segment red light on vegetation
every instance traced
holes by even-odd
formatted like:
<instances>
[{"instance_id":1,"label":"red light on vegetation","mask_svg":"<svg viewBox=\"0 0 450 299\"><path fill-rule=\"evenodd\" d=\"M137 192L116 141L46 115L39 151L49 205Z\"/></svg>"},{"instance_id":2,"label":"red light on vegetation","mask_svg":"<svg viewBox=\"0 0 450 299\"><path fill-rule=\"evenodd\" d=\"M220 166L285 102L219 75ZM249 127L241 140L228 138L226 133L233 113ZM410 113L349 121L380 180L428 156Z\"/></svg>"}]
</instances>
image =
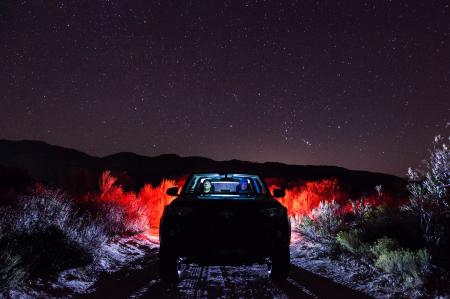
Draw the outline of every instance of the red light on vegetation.
<instances>
[{"instance_id":1,"label":"red light on vegetation","mask_svg":"<svg viewBox=\"0 0 450 299\"><path fill-rule=\"evenodd\" d=\"M117 179L108 171L104 171L100 180L100 191L99 200L108 203L112 203L121 207L121 213L124 213L124 219L129 222L128 225L134 227L138 230L158 229L160 220L164 207L170 203L176 197L165 195L168 188L184 185L185 178L179 180L165 179L157 186L146 184L137 192L127 192L117 183ZM341 189L336 179L324 179L317 181L310 181L299 183L290 183L284 198L277 198L288 210L288 215L299 220L305 215L311 217L311 212L319 206L320 202L337 202L341 207L341 211L343 214L351 212L357 203L362 203L377 206L381 204L391 205L394 204L393 198L387 194L379 192L366 197L360 202L353 201L353 206L349 195ZM271 192L275 189L283 185L283 180L275 178L270 178L266 180Z\"/></svg>"},{"instance_id":2,"label":"red light on vegetation","mask_svg":"<svg viewBox=\"0 0 450 299\"><path fill-rule=\"evenodd\" d=\"M337 180L333 179L326 179L319 181L308 181L303 184L298 184L286 189L286 196L278 199L282 205L284 205L288 210L288 215L299 219L304 215L309 215L313 209L317 207L321 201L328 202L334 201L338 203L342 203L346 201L348 197L345 192L342 191L339 186ZM281 186L270 183L275 181L275 179L269 179L269 188L271 192L276 188Z\"/></svg>"},{"instance_id":3,"label":"red light on vegetation","mask_svg":"<svg viewBox=\"0 0 450 299\"><path fill-rule=\"evenodd\" d=\"M100 181L100 196L99 200L116 204L120 206L125 214L125 219L136 226L138 230L146 230L159 227L159 221L165 206L169 204L174 198L165 194L166 190L171 187L182 186L184 183L184 179L177 180L163 179L159 185L155 186L146 183L137 193L124 191L122 187L116 183L117 179L108 171L104 171Z\"/></svg>"}]
</instances>

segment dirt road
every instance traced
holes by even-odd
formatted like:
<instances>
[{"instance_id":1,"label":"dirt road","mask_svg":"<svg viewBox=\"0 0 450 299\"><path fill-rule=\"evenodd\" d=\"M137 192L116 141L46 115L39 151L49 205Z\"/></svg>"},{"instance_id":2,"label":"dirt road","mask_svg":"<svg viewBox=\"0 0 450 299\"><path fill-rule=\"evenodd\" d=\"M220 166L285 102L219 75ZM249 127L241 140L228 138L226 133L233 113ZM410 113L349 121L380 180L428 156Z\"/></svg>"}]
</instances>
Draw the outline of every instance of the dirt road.
<instances>
[{"instance_id":1,"label":"dirt road","mask_svg":"<svg viewBox=\"0 0 450 299\"><path fill-rule=\"evenodd\" d=\"M102 277L91 289L91 294L81 296L78 298L371 298L359 292L314 274L292 264L289 278L281 283L273 283L267 276L265 266L233 267L215 267L185 266L179 285L167 285L160 282L157 271L158 256L157 249L153 249L147 256L137 260L125 268L115 273Z\"/></svg>"}]
</instances>

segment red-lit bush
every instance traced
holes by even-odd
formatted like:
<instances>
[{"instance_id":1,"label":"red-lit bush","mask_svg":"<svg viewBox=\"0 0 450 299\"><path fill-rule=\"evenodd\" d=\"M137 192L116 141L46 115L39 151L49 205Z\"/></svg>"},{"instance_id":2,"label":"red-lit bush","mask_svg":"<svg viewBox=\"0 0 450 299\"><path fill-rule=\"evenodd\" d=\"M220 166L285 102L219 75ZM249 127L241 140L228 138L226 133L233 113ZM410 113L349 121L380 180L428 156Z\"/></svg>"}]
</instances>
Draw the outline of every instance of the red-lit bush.
<instances>
[{"instance_id":1,"label":"red-lit bush","mask_svg":"<svg viewBox=\"0 0 450 299\"><path fill-rule=\"evenodd\" d=\"M302 184L290 184L291 186L287 188L285 197L279 199L280 203L288 209L289 216L293 217L298 220L302 218L302 216L310 214L312 210L319 206L320 202L334 202L341 204L347 201L347 195L341 189L337 181L333 179L325 179L320 181L309 181ZM273 184L268 186L271 191L279 186Z\"/></svg>"},{"instance_id":2,"label":"red-lit bush","mask_svg":"<svg viewBox=\"0 0 450 299\"><path fill-rule=\"evenodd\" d=\"M133 192L125 192L122 187L116 183L117 179L108 171L104 171L100 180L100 192L98 200L101 207L106 212L107 216L117 232L128 232L132 233L142 231L148 229L147 207L143 201Z\"/></svg>"},{"instance_id":3,"label":"red-lit bush","mask_svg":"<svg viewBox=\"0 0 450 299\"><path fill-rule=\"evenodd\" d=\"M342 207L333 200L329 202L321 201L317 207L312 210L308 216L304 215L301 219L301 222L297 222L297 228L303 233L311 237L334 238L337 232L343 228L342 211Z\"/></svg>"},{"instance_id":4,"label":"red-lit bush","mask_svg":"<svg viewBox=\"0 0 450 299\"><path fill-rule=\"evenodd\" d=\"M164 207L175 198L165 194L168 188L183 185L185 179L177 180L165 179L158 185L145 184L138 192L124 191L113 175L108 171L104 171L100 179L100 191L98 195L90 195L91 200L96 201L97 208L109 219L114 233L147 231L151 228L157 230ZM313 219L312 211L320 206L320 202L329 203L333 202L341 207L341 217L346 213L357 213L362 206L375 206L392 204L393 200L389 195L382 192L379 186L377 192L358 201L351 201L345 191L341 189L336 179L325 179L318 181L310 181L298 183L289 183L285 197L278 199L288 210L289 215L296 221L300 222L303 216ZM284 180L275 178L266 179L271 191L286 184Z\"/></svg>"},{"instance_id":5,"label":"red-lit bush","mask_svg":"<svg viewBox=\"0 0 450 299\"><path fill-rule=\"evenodd\" d=\"M166 189L184 184L182 179L178 181L167 179L163 179L159 185L155 186L150 184L146 184L141 188L139 192L127 192L117 183L117 179L108 171L104 171L100 180L100 193L97 200L100 209L106 210L111 223L115 228L115 232L134 232L147 231L151 228L158 228L161 215L165 206L175 198L170 196L166 195Z\"/></svg>"},{"instance_id":6,"label":"red-lit bush","mask_svg":"<svg viewBox=\"0 0 450 299\"><path fill-rule=\"evenodd\" d=\"M139 199L146 207L146 218L151 228L155 228L159 227L159 223L164 207L170 203L174 198L174 197L166 195L166 189L177 186L176 180L170 180L164 179L159 185L154 187L150 184L146 184L139 192Z\"/></svg>"}]
</instances>

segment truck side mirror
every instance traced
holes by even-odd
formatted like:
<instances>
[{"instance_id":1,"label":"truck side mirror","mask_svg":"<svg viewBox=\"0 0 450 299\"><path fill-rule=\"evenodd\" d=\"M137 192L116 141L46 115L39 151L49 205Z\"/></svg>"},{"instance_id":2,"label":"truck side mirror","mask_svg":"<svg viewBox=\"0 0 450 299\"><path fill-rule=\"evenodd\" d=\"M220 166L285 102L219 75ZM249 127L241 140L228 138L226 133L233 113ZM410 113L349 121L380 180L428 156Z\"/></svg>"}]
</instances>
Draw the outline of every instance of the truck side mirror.
<instances>
[{"instance_id":1,"label":"truck side mirror","mask_svg":"<svg viewBox=\"0 0 450 299\"><path fill-rule=\"evenodd\" d=\"M285 190L283 189L277 189L279 188L273 190L273 197L284 197L285 195Z\"/></svg>"},{"instance_id":2,"label":"truck side mirror","mask_svg":"<svg viewBox=\"0 0 450 299\"><path fill-rule=\"evenodd\" d=\"M178 192L178 187L170 187L172 188L168 188L166 192L167 195L171 196L175 196L179 195Z\"/></svg>"}]
</instances>

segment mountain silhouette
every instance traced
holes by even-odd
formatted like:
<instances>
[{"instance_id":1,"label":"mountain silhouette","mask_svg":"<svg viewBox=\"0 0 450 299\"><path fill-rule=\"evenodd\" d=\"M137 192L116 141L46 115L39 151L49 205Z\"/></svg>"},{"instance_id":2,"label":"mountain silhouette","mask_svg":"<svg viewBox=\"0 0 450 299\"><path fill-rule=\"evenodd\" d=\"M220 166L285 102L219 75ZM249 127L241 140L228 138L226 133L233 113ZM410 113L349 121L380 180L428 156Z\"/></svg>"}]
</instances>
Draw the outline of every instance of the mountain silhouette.
<instances>
[{"instance_id":1,"label":"mountain silhouette","mask_svg":"<svg viewBox=\"0 0 450 299\"><path fill-rule=\"evenodd\" d=\"M183 157L173 154L165 154L153 157L148 157L129 152L123 152L103 157L95 157L76 150L48 144L44 142L27 140L20 141L0 140L0 163L3 167L0 172L11 168L23 170L35 180L52 186L59 187L78 193L94 190L98 185L98 180L103 170L110 170L127 189L137 189L145 183L157 184L164 178L180 178L192 172L205 171L228 171L258 174L265 178L276 178L286 182L295 181L317 180L327 178L336 178L345 189L356 194L373 191L376 185L382 185L384 190L396 193L405 193L405 181L397 176L366 171L356 171L334 166L291 165L275 162L260 163L236 160L218 161L202 157Z\"/></svg>"}]
</instances>

